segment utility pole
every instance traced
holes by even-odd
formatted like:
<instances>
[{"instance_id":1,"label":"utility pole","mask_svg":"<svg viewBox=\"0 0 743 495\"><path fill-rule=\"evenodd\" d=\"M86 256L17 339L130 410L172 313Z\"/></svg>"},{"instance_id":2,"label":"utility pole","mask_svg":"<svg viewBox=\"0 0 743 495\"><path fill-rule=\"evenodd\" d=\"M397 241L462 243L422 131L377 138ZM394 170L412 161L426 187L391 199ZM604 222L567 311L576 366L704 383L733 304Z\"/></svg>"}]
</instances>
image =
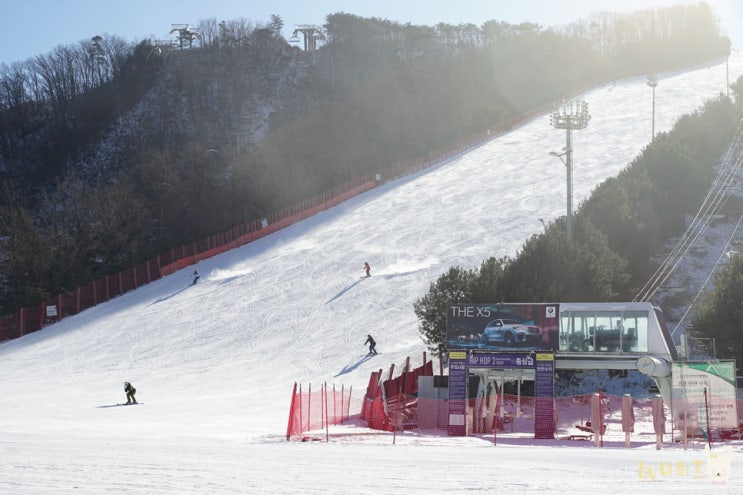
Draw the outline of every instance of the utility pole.
<instances>
[{"instance_id":1,"label":"utility pole","mask_svg":"<svg viewBox=\"0 0 743 495\"><path fill-rule=\"evenodd\" d=\"M574 130L578 130L583 129L587 126L591 116L588 110L588 104L584 101L573 101L575 102L565 103L560 107L555 108L550 116L550 123L553 128L566 130L566 145L563 149L563 153L551 152L549 155L559 157L566 167L567 173L567 237L568 241L572 241L573 237L573 231L572 218L573 214L572 199L572 157L573 151L571 133Z\"/></svg>"}]
</instances>

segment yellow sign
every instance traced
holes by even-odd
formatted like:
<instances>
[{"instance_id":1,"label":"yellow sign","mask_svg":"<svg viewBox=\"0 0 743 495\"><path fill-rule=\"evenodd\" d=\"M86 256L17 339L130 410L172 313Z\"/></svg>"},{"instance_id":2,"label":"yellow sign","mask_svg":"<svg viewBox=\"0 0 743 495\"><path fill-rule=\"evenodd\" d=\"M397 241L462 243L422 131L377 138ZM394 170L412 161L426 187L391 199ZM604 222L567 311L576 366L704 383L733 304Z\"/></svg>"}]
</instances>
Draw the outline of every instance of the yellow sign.
<instances>
[{"instance_id":1,"label":"yellow sign","mask_svg":"<svg viewBox=\"0 0 743 495\"><path fill-rule=\"evenodd\" d=\"M548 353L537 353L536 356L536 360L539 361L553 361L554 359L554 354Z\"/></svg>"},{"instance_id":2,"label":"yellow sign","mask_svg":"<svg viewBox=\"0 0 743 495\"><path fill-rule=\"evenodd\" d=\"M465 360L467 356L467 355L466 351L451 351L449 354L449 358L452 359L458 359Z\"/></svg>"}]
</instances>

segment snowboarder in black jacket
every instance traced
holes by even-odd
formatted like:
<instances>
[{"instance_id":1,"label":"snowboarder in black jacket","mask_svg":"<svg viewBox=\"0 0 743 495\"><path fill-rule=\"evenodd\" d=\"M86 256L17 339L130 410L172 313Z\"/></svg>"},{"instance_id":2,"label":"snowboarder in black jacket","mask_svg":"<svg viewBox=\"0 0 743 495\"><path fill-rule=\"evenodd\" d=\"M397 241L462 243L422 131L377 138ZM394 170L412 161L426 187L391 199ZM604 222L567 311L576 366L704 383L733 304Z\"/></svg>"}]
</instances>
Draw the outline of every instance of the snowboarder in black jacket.
<instances>
[{"instance_id":1,"label":"snowboarder in black jacket","mask_svg":"<svg viewBox=\"0 0 743 495\"><path fill-rule=\"evenodd\" d=\"M377 354L377 352L375 348L376 344L376 343L372 336L368 334L366 341L364 342L365 346L368 342L369 346L369 355L373 354Z\"/></svg>"},{"instance_id":2,"label":"snowboarder in black jacket","mask_svg":"<svg viewBox=\"0 0 743 495\"><path fill-rule=\"evenodd\" d=\"M191 285L195 285L198 281L200 279L200 275L198 271L195 270L193 273L193 281Z\"/></svg>"},{"instance_id":3,"label":"snowboarder in black jacket","mask_svg":"<svg viewBox=\"0 0 743 495\"><path fill-rule=\"evenodd\" d=\"M124 386L124 390L126 394L127 398L127 403L125 404L136 404L137 402L135 398L136 390L133 385L129 382L125 382Z\"/></svg>"}]
</instances>

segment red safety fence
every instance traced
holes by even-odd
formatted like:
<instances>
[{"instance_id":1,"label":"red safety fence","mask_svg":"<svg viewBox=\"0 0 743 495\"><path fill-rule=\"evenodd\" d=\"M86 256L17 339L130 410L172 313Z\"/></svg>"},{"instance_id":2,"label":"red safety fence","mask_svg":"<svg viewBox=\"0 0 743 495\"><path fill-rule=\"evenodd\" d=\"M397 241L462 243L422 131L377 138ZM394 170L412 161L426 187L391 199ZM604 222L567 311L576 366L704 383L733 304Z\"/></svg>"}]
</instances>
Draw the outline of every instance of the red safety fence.
<instances>
[{"instance_id":1,"label":"red safety fence","mask_svg":"<svg viewBox=\"0 0 743 495\"><path fill-rule=\"evenodd\" d=\"M378 430L392 430L386 409L387 402L382 383L382 370L372 373L367 388L361 407L360 418L366 421L369 427Z\"/></svg>"},{"instance_id":2,"label":"red safety fence","mask_svg":"<svg viewBox=\"0 0 743 495\"><path fill-rule=\"evenodd\" d=\"M326 440L328 432L327 428L331 425L338 425L349 420L350 415L352 390L342 387L338 391L334 385L329 389L327 384L323 384L318 391L312 392L311 383L303 393L301 385L295 383L292 395L286 436L286 440L295 439L307 440L316 438L307 437L304 433L315 430L325 430Z\"/></svg>"},{"instance_id":3,"label":"red safety fence","mask_svg":"<svg viewBox=\"0 0 743 495\"><path fill-rule=\"evenodd\" d=\"M743 401L711 397L708 411L697 401L674 401L671 405L659 398L635 399L628 396L616 396L602 393L548 399L502 394L468 400L465 424L467 435L513 438L535 438L535 401L551 401L554 409L554 439L559 440L591 441L598 446L617 446L644 443L653 444L695 442L709 443L743 439ZM383 423L382 430L396 431L416 430L418 434L448 435L448 400L428 399L405 394L399 394L388 399L384 407L388 415L385 422L369 423L370 428ZM705 422L707 415L718 418L727 415L727 426L715 426L715 421ZM693 411L686 416L679 411Z\"/></svg>"},{"instance_id":4,"label":"red safety fence","mask_svg":"<svg viewBox=\"0 0 743 495\"><path fill-rule=\"evenodd\" d=\"M394 371L394 364L390 367L388 380L382 381L382 370L372 373L364 397L360 414L360 418L368 423L369 427L375 429L392 431L399 427L399 423L416 417L416 399L418 391L418 377L423 376L433 376L433 362L426 359L427 354L423 353L423 365L415 369L410 370L410 357L406 359L402 373L396 378L392 378ZM394 422L390 419L394 417Z\"/></svg>"},{"instance_id":5,"label":"red safety fence","mask_svg":"<svg viewBox=\"0 0 743 495\"><path fill-rule=\"evenodd\" d=\"M535 439L535 410L544 408L544 400L554 409L554 440L589 441L598 446L624 446L655 444L658 449L665 443L709 443L743 439L743 401L711 397L706 402L678 400L670 404L659 397L642 399L598 393L554 398L538 398L497 393L467 400L465 426L466 435L496 439ZM431 376L432 363L428 362L415 370L404 372L397 378L383 381L381 370L372 373L362 401L353 401L350 392L324 389L315 393L293 389L286 439L320 439L304 435L310 431L323 430L327 441L329 434L328 426L359 419L362 425L372 429L393 433L393 443L398 432L415 431L417 435L449 436L449 400L418 397L417 390L404 393L399 385L410 377Z\"/></svg>"},{"instance_id":6,"label":"red safety fence","mask_svg":"<svg viewBox=\"0 0 743 495\"><path fill-rule=\"evenodd\" d=\"M601 392L553 398L536 398L531 396L506 394L502 389L488 388L480 397L467 399L464 429L458 424L457 431L470 435L507 438L535 438L538 420L540 434L547 430L555 440L592 441L597 446L654 443L659 449L662 443L699 441L707 443L743 439L743 401L704 394L704 398L665 401L659 396L648 398L633 398L628 394L618 396ZM449 399L419 397L420 377L430 377L426 394L431 392L431 383L437 395L441 378L433 375L433 362L428 360L424 351L421 366L412 370L408 356L398 377L394 377L395 365L391 364L385 381L382 369L371 373L362 401L352 401L351 392L323 389L319 393L304 392L294 384L286 438L304 438L308 431L325 429L326 440L329 425L339 425L353 418L355 424L381 431L392 432L394 441L396 433L415 430L418 435L450 435ZM546 417L550 424L544 425L544 411L552 409L553 414Z\"/></svg>"}]
</instances>

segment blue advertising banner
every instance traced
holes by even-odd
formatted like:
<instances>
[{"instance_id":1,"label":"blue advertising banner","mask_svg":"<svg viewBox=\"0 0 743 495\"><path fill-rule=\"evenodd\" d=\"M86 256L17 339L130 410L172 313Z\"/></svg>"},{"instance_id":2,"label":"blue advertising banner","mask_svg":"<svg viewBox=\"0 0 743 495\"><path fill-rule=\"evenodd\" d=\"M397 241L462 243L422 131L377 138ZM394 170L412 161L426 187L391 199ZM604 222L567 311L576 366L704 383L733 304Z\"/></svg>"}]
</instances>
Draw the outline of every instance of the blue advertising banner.
<instances>
[{"instance_id":1,"label":"blue advertising banner","mask_svg":"<svg viewBox=\"0 0 743 495\"><path fill-rule=\"evenodd\" d=\"M446 342L448 350L495 350L499 351L520 350L557 350L559 343L559 304L462 304L450 305L447 309L447 333Z\"/></svg>"},{"instance_id":2,"label":"blue advertising banner","mask_svg":"<svg viewBox=\"0 0 743 495\"><path fill-rule=\"evenodd\" d=\"M449 353L449 409L448 432L450 436L465 436L466 432L465 418L466 414L467 386L467 353L462 351L457 351Z\"/></svg>"},{"instance_id":3,"label":"blue advertising banner","mask_svg":"<svg viewBox=\"0 0 743 495\"><path fill-rule=\"evenodd\" d=\"M553 396L554 396L554 354L550 353L536 353L535 384L535 439L553 439L555 431Z\"/></svg>"},{"instance_id":4,"label":"blue advertising banner","mask_svg":"<svg viewBox=\"0 0 743 495\"><path fill-rule=\"evenodd\" d=\"M469 367L491 368L505 368L509 369L528 368L534 368L535 360L534 354L514 353L470 353L467 358L467 363Z\"/></svg>"}]
</instances>

